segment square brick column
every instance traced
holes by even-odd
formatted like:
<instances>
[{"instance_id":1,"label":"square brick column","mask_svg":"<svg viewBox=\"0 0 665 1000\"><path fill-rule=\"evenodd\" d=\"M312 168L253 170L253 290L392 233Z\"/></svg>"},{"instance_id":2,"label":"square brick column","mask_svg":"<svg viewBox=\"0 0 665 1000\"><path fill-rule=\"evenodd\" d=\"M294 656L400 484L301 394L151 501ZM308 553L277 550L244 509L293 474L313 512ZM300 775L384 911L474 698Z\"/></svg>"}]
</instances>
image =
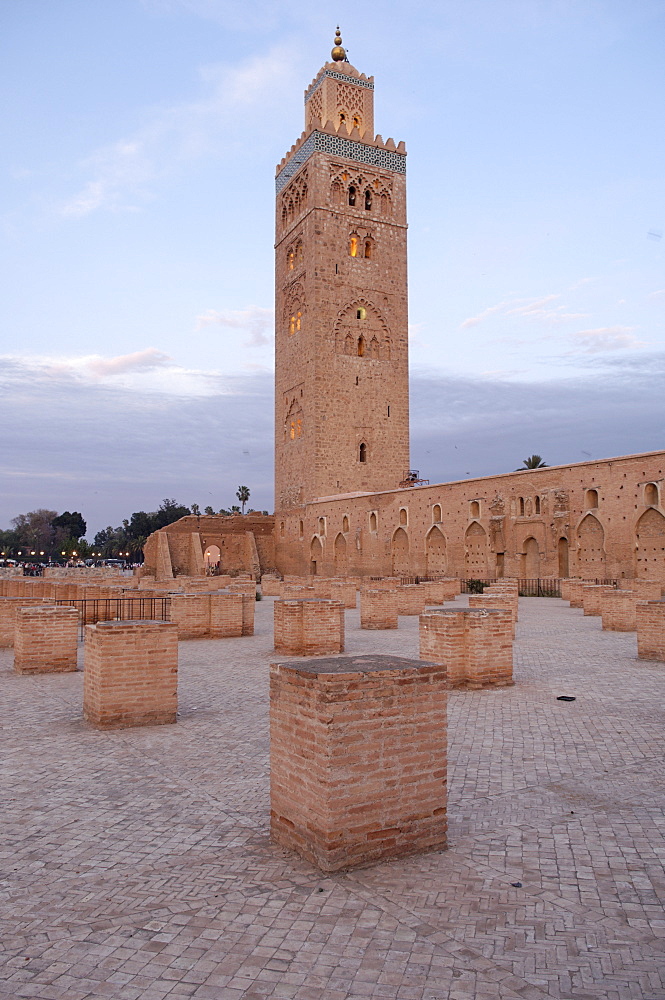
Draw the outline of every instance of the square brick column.
<instances>
[{"instance_id":1,"label":"square brick column","mask_svg":"<svg viewBox=\"0 0 665 1000\"><path fill-rule=\"evenodd\" d=\"M601 604L603 595L615 591L614 586L604 585L588 585L583 588L582 596L583 604L583 612L585 616L590 616L601 615Z\"/></svg>"},{"instance_id":2,"label":"square brick column","mask_svg":"<svg viewBox=\"0 0 665 1000\"><path fill-rule=\"evenodd\" d=\"M210 627L210 599L209 594L175 594L171 596L171 622L177 626L179 640L189 639L204 638L208 636Z\"/></svg>"},{"instance_id":3,"label":"square brick column","mask_svg":"<svg viewBox=\"0 0 665 1000\"><path fill-rule=\"evenodd\" d=\"M569 604L571 608L583 608L583 589L593 583L593 581L576 579L569 579L567 588Z\"/></svg>"},{"instance_id":4,"label":"square brick column","mask_svg":"<svg viewBox=\"0 0 665 1000\"><path fill-rule=\"evenodd\" d=\"M302 599L315 598L315 591L313 586L306 586L305 584L286 582L282 584L282 598L286 600L295 599Z\"/></svg>"},{"instance_id":5,"label":"square brick column","mask_svg":"<svg viewBox=\"0 0 665 1000\"><path fill-rule=\"evenodd\" d=\"M261 579L261 592L263 596L271 596L278 597L282 596L282 582L279 577L271 574L264 574Z\"/></svg>"},{"instance_id":6,"label":"square brick column","mask_svg":"<svg viewBox=\"0 0 665 1000\"><path fill-rule=\"evenodd\" d=\"M34 606L44 606L44 602L42 598L32 597L2 597L0 600L0 648L11 648L14 642L16 617L19 609L23 607Z\"/></svg>"},{"instance_id":7,"label":"square brick column","mask_svg":"<svg viewBox=\"0 0 665 1000\"><path fill-rule=\"evenodd\" d=\"M271 836L276 843L294 850L327 873L420 852L445 848L447 823L446 671L440 666L415 660L375 655L272 664L270 681L271 769Z\"/></svg>"},{"instance_id":8,"label":"square brick column","mask_svg":"<svg viewBox=\"0 0 665 1000\"><path fill-rule=\"evenodd\" d=\"M362 629L398 629L398 607L397 594L395 590L378 590L362 589L360 597L360 623Z\"/></svg>"},{"instance_id":9,"label":"square brick column","mask_svg":"<svg viewBox=\"0 0 665 1000\"><path fill-rule=\"evenodd\" d=\"M660 599L664 591L663 585L659 581L647 580L635 580L630 581L630 589L634 590L638 599L644 601L655 601Z\"/></svg>"},{"instance_id":10,"label":"square brick column","mask_svg":"<svg viewBox=\"0 0 665 1000\"><path fill-rule=\"evenodd\" d=\"M54 673L75 671L77 666L77 652L79 621L79 613L75 608L64 606L25 606L18 609L16 614L14 648L14 670L21 674Z\"/></svg>"},{"instance_id":11,"label":"square brick column","mask_svg":"<svg viewBox=\"0 0 665 1000\"><path fill-rule=\"evenodd\" d=\"M291 600L275 600L274 607L274 649L283 655L296 656L320 656L343 652L345 632L344 624L344 608L340 602L314 599Z\"/></svg>"},{"instance_id":12,"label":"square brick column","mask_svg":"<svg viewBox=\"0 0 665 1000\"><path fill-rule=\"evenodd\" d=\"M428 594L426 588L419 584L407 584L397 588L398 613L401 615L420 615L423 611L428 601Z\"/></svg>"},{"instance_id":13,"label":"square brick column","mask_svg":"<svg viewBox=\"0 0 665 1000\"><path fill-rule=\"evenodd\" d=\"M357 605L357 587L355 581L337 580L333 580L330 584L330 599L338 601L343 604L346 609L355 609Z\"/></svg>"},{"instance_id":14,"label":"square brick column","mask_svg":"<svg viewBox=\"0 0 665 1000\"><path fill-rule=\"evenodd\" d=\"M606 630L619 631L636 631L636 612L637 596L632 590L613 590L601 595L601 606L602 628Z\"/></svg>"},{"instance_id":15,"label":"square brick column","mask_svg":"<svg viewBox=\"0 0 665 1000\"><path fill-rule=\"evenodd\" d=\"M178 637L177 625L167 622L146 620L129 622L102 622L86 627L83 713L86 720L100 728L118 728L175 723L177 707Z\"/></svg>"},{"instance_id":16,"label":"square brick column","mask_svg":"<svg viewBox=\"0 0 665 1000\"><path fill-rule=\"evenodd\" d=\"M243 635L243 621L245 602L251 600L241 593L233 593L229 591L218 591L210 594L207 599L209 603L209 637L214 638L223 638L238 637Z\"/></svg>"},{"instance_id":17,"label":"square brick column","mask_svg":"<svg viewBox=\"0 0 665 1000\"><path fill-rule=\"evenodd\" d=\"M636 607L637 642L639 659L665 661L665 599L645 602L637 602Z\"/></svg>"},{"instance_id":18,"label":"square brick column","mask_svg":"<svg viewBox=\"0 0 665 1000\"><path fill-rule=\"evenodd\" d=\"M423 659L439 663L447 668L448 681L451 687L475 689L486 687L511 686L513 682L512 631L513 625L510 609L436 609L420 615L420 654Z\"/></svg>"},{"instance_id":19,"label":"square brick column","mask_svg":"<svg viewBox=\"0 0 665 1000\"><path fill-rule=\"evenodd\" d=\"M508 593L489 594L485 592L482 594L469 594L468 606L472 609L503 609L508 610L511 616L512 626L512 638L515 637L518 610L518 597Z\"/></svg>"}]
</instances>

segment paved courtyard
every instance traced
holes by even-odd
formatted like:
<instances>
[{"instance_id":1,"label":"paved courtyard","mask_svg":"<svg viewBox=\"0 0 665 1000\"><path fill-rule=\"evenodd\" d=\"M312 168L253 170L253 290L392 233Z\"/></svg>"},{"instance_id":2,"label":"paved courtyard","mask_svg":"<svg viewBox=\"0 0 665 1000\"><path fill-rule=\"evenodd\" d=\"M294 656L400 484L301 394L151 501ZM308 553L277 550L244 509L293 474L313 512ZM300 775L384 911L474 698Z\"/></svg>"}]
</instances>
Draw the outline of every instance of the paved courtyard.
<instances>
[{"instance_id":1,"label":"paved courtyard","mask_svg":"<svg viewBox=\"0 0 665 1000\"><path fill-rule=\"evenodd\" d=\"M341 1000L372 997L424 1000L576 998L665 1000L665 819L664 731L665 664L637 662L635 634L604 633L598 620L553 599L522 599L515 653L515 687L487 692L453 692L449 702L449 850L330 877L269 842L268 667L272 653L272 599L258 603L255 637L180 643L180 712L178 725L99 733L81 721L82 674L30 678L12 673L12 651L0 650L3 805L0 846L3 955L0 970L0 996L18 998L152 1000L187 997L209 1000ZM417 618L401 618L398 632L361 632L357 612L347 612L347 651L418 656Z\"/></svg>"}]
</instances>

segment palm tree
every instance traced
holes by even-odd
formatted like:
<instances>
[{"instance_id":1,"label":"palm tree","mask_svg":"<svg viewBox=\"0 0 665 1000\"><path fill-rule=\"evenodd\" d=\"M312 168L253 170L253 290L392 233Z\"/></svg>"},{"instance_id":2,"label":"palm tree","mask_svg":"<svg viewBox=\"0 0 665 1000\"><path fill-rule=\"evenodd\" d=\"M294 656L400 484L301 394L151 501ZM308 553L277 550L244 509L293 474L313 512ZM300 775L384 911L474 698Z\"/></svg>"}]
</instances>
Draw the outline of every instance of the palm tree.
<instances>
[{"instance_id":1,"label":"palm tree","mask_svg":"<svg viewBox=\"0 0 665 1000\"><path fill-rule=\"evenodd\" d=\"M245 510L245 506L248 501L250 497L250 491L248 487L240 485L238 489L236 495L242 505L242 513L244 516Z\"/></svg>"},{"instance_id":2,"label":"palm tree","mask_svg":"<svg viewBox=\"0 0 665 1000\"><path fill-rule=\"evenodd\" d=\"M533 454L528 458L523 460L523 466L514 471L522 471L525 469L534 469L547 467L547 463L543 461L541 456L537 454Z\"/></svg>"}]
</instances>

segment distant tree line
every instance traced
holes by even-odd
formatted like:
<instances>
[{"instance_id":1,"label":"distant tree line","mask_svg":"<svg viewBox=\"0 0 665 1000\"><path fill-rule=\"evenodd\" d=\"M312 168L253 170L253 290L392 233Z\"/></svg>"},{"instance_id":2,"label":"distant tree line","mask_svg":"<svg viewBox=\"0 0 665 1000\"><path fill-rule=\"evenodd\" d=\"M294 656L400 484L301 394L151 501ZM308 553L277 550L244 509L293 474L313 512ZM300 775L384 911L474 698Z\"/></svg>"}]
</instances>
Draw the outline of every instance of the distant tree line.
<instances>
[{"instance_id":1,"label":"distant tree line","mask_svg":"<svg viewBox=\"0 0 665 1000\"><path fill-rule=\"evenodd\" d=\"M61 514L54 510L40 509L19 515L11 521L11 530L0 530L0 549L2 557L39 562L92 558L123 558L129 561L141 561L143 547L150 534L186 516L243 514L251 493L247 486L240 486L236 494L242 504L216 510L208 504L202 510L197 503L186 506L171 498L165 498L155 512L136 511L118 527L109 526L96 533L92 544L85 539L86 522L80 513L66 511Z\"/></svg>"}]
</instances>

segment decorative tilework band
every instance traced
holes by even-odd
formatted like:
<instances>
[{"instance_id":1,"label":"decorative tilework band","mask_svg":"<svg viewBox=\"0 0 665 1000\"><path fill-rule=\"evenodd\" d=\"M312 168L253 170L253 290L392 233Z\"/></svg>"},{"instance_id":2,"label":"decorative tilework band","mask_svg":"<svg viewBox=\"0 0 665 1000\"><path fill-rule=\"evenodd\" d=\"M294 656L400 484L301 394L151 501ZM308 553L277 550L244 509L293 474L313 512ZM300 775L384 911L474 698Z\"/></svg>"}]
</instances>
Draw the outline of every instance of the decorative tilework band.
<instances>
[{"instance_id":1,"label":"decorative tilework band","mask_svg":"<svg viewBox=\"0 0 665 1000\"><path fill-rule=\"evenodd\" d=\"M314 152L320 151L353 160L357 162L404 174L406 173L406 154L379 148L319 131L314 131L304 142L276 177L276 193L281 192L298 170Z\"/></svg>"},{"instance_id":2,"label":"decorative tilework band","mask_svg":"<svg viewBox=\"0 0 665 1000\"><path fill-rule=\"evenodd\" d=\"M313 82L309 89L305 92L304 101L306 103L312 95L320 86L325 78L333 78L348 83L363 87L367 89L374 90L374 84L367 80L364 80L330 70L326 70Z\"/></svg>"}]
</instances>

